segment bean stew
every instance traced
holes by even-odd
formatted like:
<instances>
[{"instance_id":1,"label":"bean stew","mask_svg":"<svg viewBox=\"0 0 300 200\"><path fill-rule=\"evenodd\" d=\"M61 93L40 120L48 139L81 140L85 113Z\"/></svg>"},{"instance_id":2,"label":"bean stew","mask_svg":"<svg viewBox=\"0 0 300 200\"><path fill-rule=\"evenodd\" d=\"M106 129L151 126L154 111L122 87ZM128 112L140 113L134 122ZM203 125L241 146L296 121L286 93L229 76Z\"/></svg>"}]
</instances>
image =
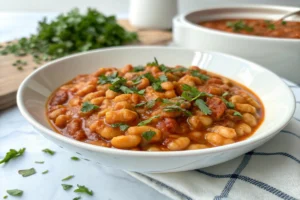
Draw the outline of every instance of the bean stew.
<instances>
[{"instance_id":1,"label":"bean stew","mask_svg":"<svg viewBox=\"0 0 300 200\"><path fill-rule=\"evenodd\" d=\"M50 96L46 106L46 114L53 128L60 134L84 142L105 147L142 151L173 151L202 149L231 144L246 139L253 134L262 122L264 115L264 108L258 97L249 89L225 77L203 70L196 66L185 67L181 66L169 67L160 63L155 58L155 61L142 66L127 65L122 68L101 68L91 74L79 75L69 82L61 86Z\"/></svg>"}]
</instances>

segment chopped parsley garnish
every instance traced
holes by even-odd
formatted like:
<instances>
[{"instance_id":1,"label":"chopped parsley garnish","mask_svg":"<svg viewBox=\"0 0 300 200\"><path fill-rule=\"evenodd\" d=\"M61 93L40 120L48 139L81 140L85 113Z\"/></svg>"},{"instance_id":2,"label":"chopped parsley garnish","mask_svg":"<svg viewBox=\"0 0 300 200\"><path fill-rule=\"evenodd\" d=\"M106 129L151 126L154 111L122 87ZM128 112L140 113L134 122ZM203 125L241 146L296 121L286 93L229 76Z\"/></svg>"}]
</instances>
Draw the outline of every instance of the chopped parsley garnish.
<instances>
[{"instance_id":1,"label":"chopped parsley garnish","mask_svg":"<svg viewBox=\"0 0 300 200\"><path fill-rule=\"evenodd\" d=\"M0 164L4 163L8 163L12 158L16 158L22 155L23 155L24 151L25 153L26 148L22 148L18 151L14 149L10 149L10 151L6 153L6 155L0 162Z\"/></svg>"},{"instance_id":2,"label":"chopped parsley garnish","mask_svg":"<svg viewBox=\"0 0 300 200\"><path fill-rule=\"evenodd\" d=\"M2 199L7 199L8 196L6 195L2 197L4 198Z\"/></svg>"},{"instance_id":3,"label":"chopped parsley garnish","mask_svg":"<svg viewBox=\"0 0 300 200\"><path fill-rule=\"evenodd\" d=\"M206 104L202 99L197 99L195 102L195 103L202 112L206 115L210 115L212 113L211 111Z\"/></svg>"},{"instance_id":4,"label":"chopped parsley garnish","mask_svg":"<svg viewBox=\"0 0 300 200\"><path fill-rule=\"evenodd\" d=\"M229 95L229 93L227 91L223 93L222 96L223 97L225 97Z\"/></svg>"},{"instance_id":5,"label":"chopped parsley garnish","mask_svg":"<svg viewBox=\"0 0 300 200\"><path fill-rule=\"evenodd\" d=\"M142 137L148 141L149 141L155 136L156 132L152 130L148 130L150 131L146 131L142 133Z\"/></svg>"},{"instance_id":6,"label":"chopped parsley garnish","mask_svg":"<svg viewBox=\"0 0 300 200\"><path fill-rule=\"evenodd\" d=\"M267 28L267 29L271 30L275 30L275 24L274 24L270 21L269 20L265 20L265 21Z\"/></svg>"},{"instance_id":7,"label":"chopped parsley garnish","mask_svg":"<svg viewBox=\"0 0 300 200\"><path fill-rule=\"evenodd\" d=\"M153 108L155 106L156 100L149 100L146 104L146 106L144 107L151 109L149 108Z\"/></svg>"},{"instance_id":8,"label":"chopped parsley garnish","mask_svg":"<svg viewBox=\"0 0 300 200\"><path fill-rule=\"evenodd\" d=\"M18 173L24 177L27 177L32 175L36 173L35 169L34 168L30 168L30 169L19 170Z\"/></svg>"},{"instance_id":9,"label":"chopped parsley garnish","mask_svg":"<svg viewBox=\"0 0 300 200\"><path fill-rule=\"evenodd\" d=\"M190 72L192 76L196 77L203 80L208 80L210 77L199 72L200 71L195 70L191 70Z\"/></svg>"},{"instance_id":10,"label":"chopped parsley garnish","mask_svg":"<svg viewBox=\"0 0 300 200\"><path fill-rule=\"evenodd\" d=\"M147 104L147 102L142 102L140 103L135 105L135 107L141 107Z\"/></svg>"},{"instance_id":11,"label":"chopped parsley garnish","mask_svg":"<svg viewBox=\"0 0 300 200\"><path fill-rule=\"evenodd\" d=\"M135 66L134 68L133 66L132 72L135 72L144 71L145 67L143 66Z\"/></svg>"},{"instance_id":12,"label":"chopped parsley garnish","mask_svg":"<svg viewBox=\"0 0 300 200\"><path fill-rule=\"evenodd\" d=\"M36 164L44 164L44 161L35 161Z\"/></svg>"},{"instance_id":13,"label":"chopped parsley garnish","mask_svg":"<svg viewBox=\"0 0 300 200\"><path fill-rule=\"evenodd\" d=\"M158 67L160 70L161 71L167 73L165 72L170 72L171 70L171 69L163 64L159 64L161 65L158 65Z\"/></svg>"},{"instance_id":14,"label":"chopped parsley garnish","mask_svg":"<svg viewBox=\"0 0 300 200\"><path fill-rule=\"evenodd\" d=\"M150 81L151 85L155 91L163 91L162 87L161 86L162 81L159 79L155 79L151 73L147 73L142 76L146 78Z\"/></svg>"},{"instance_id":15,"label":"chopped parsley garnish","mask_svg":"<svg viewBox=\"0 0 300 200\"><path fill-rule=\"evenodd\" d=\"M7 193L12 196L22 196L23 192L22 190L17 189L13 189L11 190L7 190Z\"/></svg>"},{"instance_id":16,"label":"chopped parsley garnish","mask_svg":"<svg viewBox=\"0 0 300 200\"><path fill-rule=\"evenodd\" d=\"M74 175L70 175L70 176L63 178L62 181L66 181L71 179L75 176Z\"/></svg>"},{"instance_id":17,"label":"chopped parsley garnish","mask_svg":"<svg viewBox=\"0 0 300 200\"><path fill-rule=\"evenodd\" d=\"M74 190L74 192L81 193L85 193L91 196L93 195L93 191L88 189L88 188L83 185L77 185L78 188Z\"/></svg>"},{"instance_id":18,"label":"chopped parsley garnish","mask_svg":"<svg viewBox=\"0 0 300 200\"><path fill-rule=\"evenodd\" d=\"M84 102L82 105L81 112L89 112L93 110L96 110L100 107L89 102Z\"/></svg>"},{"instance_id":19,"label":"chopped parsley garnish","mask_svg":"<svg viewBox=\"0 0 300 200\"><path fill-rule=\"evenodd\" d=\"M54 155L55 153L56 152L47 148L45 149L42 150L42 151L51 155Z\"/></svg>"},{"instance_id":20,"label":"chopped parsley garnish","mask_svg":"<svg viewBox=\"0 0 300 200\"><path fill-rule=\"evenodd\" d=\"M180 107L181 106L175 105L172 105L164 107L163 111L168 112L181 112L185 115L187 116L191 116L192 114L191 112L185 109Z\"/></svg>"},{"instance_id":21,"label":"chopped parsley garnish","mask_svg":"<svg viewBox=\"0 0 300 200\"><path fill-rule=\"evenodd\" d=\"M184 67L178 67L177 68L173 68L172 67L171 72L175 73L173 72L186 72L188 69Z\"/></svg>"},{"instance_id":22,"label":"chopped parsley garnish","mask_svg":"<svg viewBox=\"0 0 300 200\"><path fill-rule=\"evenodd\" d=\"M124 123L114 123L116 124L111 124L111 127L115 128L119 127L121 131L126 131L129 127L130 126Z\"/></svg>"},{"instance_id":23,"label":"chopped parsley garnish","mask_svg":"<svg viewBox=\"0 0 300 200\"><path fill-rule=\"evenodd\" d=\"M46 171L42 172L42 174L46 174L50 171L48 170L44 170Z\"/></svg>"},{"instance_id":24,"label":"chopped parsley garnish","mask_svg":"<svg viewBox=\"0 0 300 200\"><path fill-rule=\"evenodd\" d=\"M73 198L73 200L80 200L82 198L80 196L78 197Z\"/></svg>"},{"instance_id":25,"label":"chopped parsley garnish","mask_svg":"<svg viewBox=\"0 0 300 200\"><path fill-rule=\"evenodd\" d=\"M233 103L226 100L225 98L221 97L222 101L224 102L227 107L228 108L234 109L233 108L235 107Z\"/></svg>"},{"instance_id":26,"label":"chopped parsley garnish","mask_svg":"<svg viewBox=\"0 0 300 200\"><path fill-rule=\"evenodd\" d=\"M286 21L282 21L281 23L282 25L286 25L288 23Z\"/></svg>"},{"instance_id":27,"label":"chopped parsley garnish","mask_svg":"<svg viewBox=\"0 0 300 200\"><path fill-rule=\"evenodd\" d=\"M68 190L72 188L73 186L74 185L62 184L61 184L64 190Z\"/></svg>"},{"instance_id":28,"label":"chopped parsley garnish","mask_svg":"<svg viewBox=\"0 0 300 200\"><path fill-rule=\"evenodd\" d=\"M160 77L159 75L159 80L162 82L167 82L168 80L167 76L165 75L161 75Z\"/></svg>"},{"instance_id":29,"label":"chopped parsley garnish","mask_svg":"<svg viewBox=\"0 0 300 200\"><path fill-rule=\"evenodd\" d=\"M110 75L109 76L101 75L98 77L98 84L103 84L112 83L113 80L118 77L118 72L115 72Z\"/></svg>"},{"instance_id":30,"label":"chopped parsley garnish","mask_svg":"<svg viewBox=\"0 0 300 200\"><path fill-rule=\"evenodd\" d=\"M77 157L74 156L70 158L73 160L76 161L81 160Z\"/></svg>"},{"instance_id":31,"label":"chopped parsley garnish","mask_svg":"<svg viewBox=\"0 0 300 200\"><path fill-rule=\"evenodd\" d=\"M235 116L243 117L242 116L242 114L240 112L236 111L232 114Z\"/></svg>"},{"instance_id":32,"label":"chopped parsley garnish","mask_svg":"<svg viewBox=\"0 0 300 200\"><path fill-rule=\"evenodd\" d=\"M128 88L128 87L123 85L123 86L120 87L120 89L123 93L127 94L131 94L135 93L141 95L143 95L145 93L145 89L139 90L136 88Z\"/></svg>"},{"instance_id":33,"label":"chopped parsley garnish","mask_svg":"<svg viewBox=\"0 0 300 200\"><path fill-rule=\"evenodd\" d=\"M190 86L186 84L183 84L182 87L183 92L181 96L183 98L186 100L191 101L193 101L200 97L205 96L212 96L211 94L204 92L200 92L196 87Z\"/></svg>"},{"instance_id":34,"label":"chopped parsley garnish","mask_svg":"<svg viewBox=\"0 0 300 200\"><path fill-rule=\"evenodd\" d=\"M230 21L226 23L227 28L228 27L231 27L233 31L238 32L242 30L244 30L248 32L252 32L253 31L253 27L248 26L244 21L240 20L238 21L232 22Z\"/></svg>"},{"instance_id":35,"label":"chopped parsley garnish","mask_svg":"<svg viewBox=\"0 0 300 200\"><path fill-rule=\"evenodd\" d=\"M154 116L153 116L146 120L142 121L138 123L138 126L143 126L148 124L152 122L152 120L161 117L158 115Z\"/></svg>"},{"instance_id":36,"label":"chopped parsley garnish","mask_svg":"<svg viewBox=\"0 0 300 200\"><path fill-rule=\"evenodd\" d=\"M113 80L111 83L112 85L108 88L111 90L115 92L120 92L120 90L121 92L120 87L125 84L127 80L125 78L121 77L118 77L114 79Z\"/></svg>"},{"instance_id":37,"label":"chopped parsley garnish","mask_svg":"<svg viewBox=\"0 0 300 200\"><path fill-rule=\"evenodd\" d=\"M157 57L154 57L154 61L152 62L147 63L147 66L159 66L159 64L156 58Z\"/></svg>"}]
</instances>

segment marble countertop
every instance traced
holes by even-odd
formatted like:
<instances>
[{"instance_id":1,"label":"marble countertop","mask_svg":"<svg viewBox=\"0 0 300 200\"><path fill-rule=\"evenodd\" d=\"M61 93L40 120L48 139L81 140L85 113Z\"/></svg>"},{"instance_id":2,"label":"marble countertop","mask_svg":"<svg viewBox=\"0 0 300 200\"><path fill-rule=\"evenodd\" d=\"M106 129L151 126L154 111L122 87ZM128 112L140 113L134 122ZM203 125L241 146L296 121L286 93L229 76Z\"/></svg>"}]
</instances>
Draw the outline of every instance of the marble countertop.
<instances>
[{"instance_id":1,"label":"marble countertop","mask_svg":"<svg viewBox=\"0 0 300 200\"><path fill-rule=\"evenodd\" d=\"M68 171L67 167L71 167L70 172L85 170L88 166L89 171L87 175L83 174L79 174L76 181L80 184L85 183L91 186L95 194L93 197L82 196L82 199L121 200L141 200L139 199L148 200L167 200L170 199L160 193L130 176L125 172L121 170L110 169L104 166L90 166L90 164L84 161L80 161L73 170L73 164L68 160L63 164L66 166L60 168L53 166L52 175L50 175L50 169L48 176L40 176L40 173L34 176L22 179L14 170L25 168L24 160L29 160L36 156L33 142L28 143L28 140L33 139L35 143L36 141L49 142L37 133L33 133L31 127L23 117L16 106L0 111L0 157L1 159L10 148L17 148L19 144L28 147L24 158L15 160L5 165L0 165L0 199L6 194L6 190L14 187L25 188L22 198L31 200L40 199L42 194L44 200L61 199L73 199L76 195L71 192L67 193L61 189L60 182L55 183L55 175L67 176ZM46 15L51 18L57 14L53 13L0 13L0 42L26 36L35 31L36 26L36 22ZM13 137L20 138L25 137L24 141L19 140L14 142ZM62 152L60 156L73 156L68 153ZM50 167L45 164L44 168ZM37 170L39 166L34 165ZM117 15L121 17L126 15ZM55 170L60 169L56 173ZM23 132L27 134L22 135ZM36 190L34 192L29 190Z\"/></svg>"}]
</instances>

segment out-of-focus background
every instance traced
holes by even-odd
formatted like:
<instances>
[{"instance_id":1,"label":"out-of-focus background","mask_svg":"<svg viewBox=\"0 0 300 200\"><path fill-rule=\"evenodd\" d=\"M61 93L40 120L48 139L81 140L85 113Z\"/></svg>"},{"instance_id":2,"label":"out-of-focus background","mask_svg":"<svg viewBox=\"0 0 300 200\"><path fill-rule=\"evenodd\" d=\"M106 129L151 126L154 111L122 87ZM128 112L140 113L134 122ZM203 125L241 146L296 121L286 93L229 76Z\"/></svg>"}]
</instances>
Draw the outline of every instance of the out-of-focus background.
<instances>
[{"instance_id":1,"label":"out-of-focus background","mask_svg":"<svg viewBox=\"0 0 300 200\"><path fill-rule=\"evenodd\" d=\"M9 1L2 0L0 11L37 11L48 12L57 11L62 12L67 11L74 7L77 7L84 10L85 8L90 7L96 8L106 14L128 13L129 4L130 0L109 0L111 1L103 0L53 0L49 1L41 0L7 0ZM300 6L300 0L178 0L179 10L180 13L207 7L216 6L230 5L243 4L274 4L281 5Z\"/></svg>"}]
</instances>

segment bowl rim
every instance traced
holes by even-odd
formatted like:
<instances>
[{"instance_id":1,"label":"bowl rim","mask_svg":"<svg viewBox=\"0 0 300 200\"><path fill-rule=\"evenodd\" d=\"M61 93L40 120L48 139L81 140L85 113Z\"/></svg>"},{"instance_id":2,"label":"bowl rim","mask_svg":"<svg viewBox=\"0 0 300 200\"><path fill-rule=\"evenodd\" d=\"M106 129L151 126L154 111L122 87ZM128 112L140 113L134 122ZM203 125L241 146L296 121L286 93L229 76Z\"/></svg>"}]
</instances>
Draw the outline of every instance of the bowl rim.
<instances>
[{"instance_id":1,"label":"bowl rim","mask_svg":"<svg viewBox=\"0 0 300 200\"><path fill-rule=\"evenodd\" d=\"M194 13L212 10L229 9L247 8L251 9L259 9L263 8L272 10L273 9L289 10L296 9L294 10L299 9L299 8L291 6L269 5L263 4L252 4L248 5L242 5L222 6L223 7L217 6L213 6L208 8L200 9L195 10L184 13L174 17L173 20L180 20L179 22L188 27L198 31L200 30L207 33L211 34L215 34L219 36L235 37L240 39L253 40L265 41L278 42L300 43L300 39L288 38L267 37L259 36L248 35L235 33L230 33L205 27L194 23L187 19L187 16Z\"/></svg>"},{"instance_id":2,"label":"bowl rim","mask_svg":"<svg viewBox=\"0 0 300 200\"><path fill-rule=\"evenodd\" d=\"M17 92L17 105L22 115L30 124L40 132L47 134L47 135L63 142L86 150L114 155L145 157L162 157L167 156L169 157L202 155L237 149L258 143L272 137L285 127L291 119L295 111L296 102L294 95L289 87L273 72L253 62L231 55L223 53L210 51L204 51L197 49L191 49L176 47L154 46L127 46L125 47L113 47L93 50L74 54L54 60L43 65L24 79ZM164 152L164 151L155 152L137 151L118 149L104 147L86 143L64 136L52 130L47 128L34 119L34 118L27 110L23 101L23 94L27 84L31 79L34 76L44 69L56 63L66 60L92 53L99 53L107 51L122 50L130 50L132 49L140 49L171 50L180 50L194 52L196 51L206 53L228 57L228 58L238 60L247 63L253 67L258 68L267 72L281 82L287 91L289 101L290 109L285 120L282 120L273 127L267 131L269 133L256 138L249 137L248 139L231 144L217 147L197 150L171 151Z\"/></svg>"}]
</instances>

